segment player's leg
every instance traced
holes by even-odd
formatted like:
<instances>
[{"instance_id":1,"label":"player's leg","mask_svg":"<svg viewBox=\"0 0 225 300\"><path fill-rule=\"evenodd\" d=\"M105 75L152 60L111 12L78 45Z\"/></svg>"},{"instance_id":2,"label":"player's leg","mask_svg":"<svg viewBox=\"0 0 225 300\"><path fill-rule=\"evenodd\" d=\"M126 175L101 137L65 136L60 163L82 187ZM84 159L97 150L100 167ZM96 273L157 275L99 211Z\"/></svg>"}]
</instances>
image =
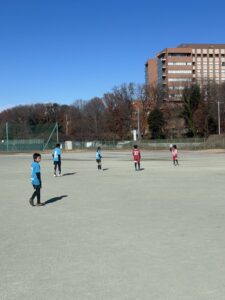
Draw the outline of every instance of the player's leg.
<instances>
[{"instance_id":1,"label":"player's leg","mask_svg":"<svg viewBox=\"0 0 225 300\"><path fill-rule=\"evenodd\" d=\"M35 186L33 186L35 190L34 191L30 199L29 198L29 202L31 206L36 206L34 204L34 200L37 194L36 191Z\"/></svg>"},{"instance_id":2,"label":"player's leg","mask_svg":"<svg viewBox=\"0 0 225 300\"><path fill-rule=\"evenodd\" d=\"M99 161L100 160L96 159L97 164L97 168L99 171Z\"/></svg>"},{"instance_id":3,"label":"player's leg","mask_svg":"<svg viewBox=\"0 0 225 300\"><path fill-rule=\"evenodd\" d=\"M40 186L37 186L36 190L37 198L37 206L42 206L43 205L40 200L41 200L40 190Z\"/></svg>"},{"instance_id":4,"label":"player's leg","mask_svg":"<svg viewBox=\"0 0 225 300\"><path fill-rule=\"evenodd\" d=\"M58 168L59 176L61 176L61 161L59 161L58 164Z\"/></svg>"},{"instance_id":5,"label":"player's leg","mask_svg":"<svg viewBox=\"0 0 225 300\"><path fill-rule=\"evenodd\" d=\"M138 170L140 170L140 161L138 161Z\"/></svg>"},{"instance_id":6,"label":"player's leg","mask_svg":"<svg viewBox=\"0 0 225 300\"><path fill-rule=\"evenodd\" d=\"M57 164L58 163L54 161L54 176L56 176Z\"/></svg>"}]
</instances>

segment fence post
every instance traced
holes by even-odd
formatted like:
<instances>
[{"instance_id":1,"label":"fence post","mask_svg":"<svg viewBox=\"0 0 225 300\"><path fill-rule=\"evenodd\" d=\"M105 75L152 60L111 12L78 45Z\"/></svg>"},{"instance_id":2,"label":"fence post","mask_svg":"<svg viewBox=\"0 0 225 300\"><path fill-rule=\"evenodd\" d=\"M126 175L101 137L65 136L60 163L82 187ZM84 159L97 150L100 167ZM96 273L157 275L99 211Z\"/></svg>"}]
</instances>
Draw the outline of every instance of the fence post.
<instances>
[{"instance_id":1,"label":"fence post","mask_svg":"<svg viewBox=\"0 0 225 300\"><path fill-rule=\"evenodd\" d=\"M58 142L58 123L56 123L47 141L43 148L43 152L45 150L54 132L56 129L57 137L57 144Z\"/></svg>"},{"instance_id":2,"label":"fence post","mask_svg":"<svg viewBox=\"0 0 225 300\"><path fill-rule=\"evenodd\" d=\"M57 145L59 143L59 139L58 128L58 122L56 122L56 126L57 138Z\"/></svg>"},{"instance_id":3,"label":"fence post","mask_svg":"<svg viewBox=\"0 0 225 300\"><path fill-rule=\"evenodd\" d=\"M9 143L8 138L8 122L6 122L6 136L7 144L6 142L7 149L7 153L8 151L8 147L9 149L8 145L9 147L8 141Z\"/></svg>"}]
</instances>

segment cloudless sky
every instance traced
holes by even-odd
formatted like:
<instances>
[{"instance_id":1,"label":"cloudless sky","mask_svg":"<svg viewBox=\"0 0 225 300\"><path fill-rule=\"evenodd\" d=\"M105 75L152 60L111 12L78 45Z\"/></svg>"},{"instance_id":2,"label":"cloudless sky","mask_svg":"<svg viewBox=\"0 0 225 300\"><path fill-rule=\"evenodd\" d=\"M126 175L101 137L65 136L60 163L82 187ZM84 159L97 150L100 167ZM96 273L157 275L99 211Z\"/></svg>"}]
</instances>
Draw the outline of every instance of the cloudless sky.
<instances>
[{"instance_id":1,"label":"cloudless sky","mask_svg":"<svg viewBox=\"0 0 225 300\"><path fill-rule=\"evenodd\" d=\"M11 106L41 102L53 102L70 104L77 99L88 100L96 96L100 97L105 93L111 91L113 87L129 82L144 83L144 65L147 60L166 47L175 47L181 43L225 43L225 2L221 0L213 1L192 0L186 1L113 0L0 0L0 110Z\"/></svg>"}]
</instances>

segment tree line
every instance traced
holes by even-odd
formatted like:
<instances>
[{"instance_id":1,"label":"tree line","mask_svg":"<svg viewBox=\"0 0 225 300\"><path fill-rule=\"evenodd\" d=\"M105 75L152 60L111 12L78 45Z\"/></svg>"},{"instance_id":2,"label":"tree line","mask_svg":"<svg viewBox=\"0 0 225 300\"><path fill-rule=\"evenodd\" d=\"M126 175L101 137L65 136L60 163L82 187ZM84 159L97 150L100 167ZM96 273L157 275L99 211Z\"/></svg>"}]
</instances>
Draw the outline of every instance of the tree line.
<instances>
[{"instance_id":1,"label":"tree line","mask_svg":"<svg viewBox=\"0 0 225 300\"><path fill-rule=\"evenodd\" d=\"M218 132L218 107L220 110L221 132L225 129L225 122L224 118L225 106L225 83L221 84L217 84L214 82L205 82L202 87L196 84L190 85L184 88L179 101L168 98L169 92L162 86L150 86L139 84L130 83L116 87L110 92L104 94L103 97L95 97L86 101L79 99L75 100L71 105L61 105L54 102L45 104L41 103L30 105L21 105L5 110L0 113L0 125L5 124L7 122L16 126L23 125L23 134L24 138L29 138L29 130L26 129L38 126L52 124L56 122L59 124L60 138L64 140L68 139L75 140L119 140L132 138L132 130L139 128L141 137L145 139L152 138L166 138L180 136L207 136Z\"/></svg>"}]
</instances>

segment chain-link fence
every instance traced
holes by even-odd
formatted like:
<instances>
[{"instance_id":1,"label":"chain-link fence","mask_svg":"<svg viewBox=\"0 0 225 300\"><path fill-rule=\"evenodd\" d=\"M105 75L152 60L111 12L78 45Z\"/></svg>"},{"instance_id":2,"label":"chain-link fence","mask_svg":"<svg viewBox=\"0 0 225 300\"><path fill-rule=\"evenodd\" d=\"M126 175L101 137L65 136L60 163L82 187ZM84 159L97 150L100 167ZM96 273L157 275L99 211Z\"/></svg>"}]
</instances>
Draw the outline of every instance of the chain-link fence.
<instances>
[{"instance_id":1,"label":"chain-link fence","mask_svg":"<svg viewBox=\"0 0 225 300\"><path fill-rule=\"evenodd\" d=\"M134 141L130 140L124 141L93 141L79 142L77 141L73 142L73 149L91 149L89 150L95 149L100 145L102 149L109 150L116 150L131 149L134 144L138 144L141 149L152 150L168 150L171 143L172 144L177 144L178 149L189 150L217 149L225 149L225 136L219 136L215 135L208 138L193 138L173 139L151 140L144 140Z\"/></svg>"},{"instance_id":2,"label":"chain-link fence","mask_svg":"<svg viewBox=\"0 0 225 300\"><path fill-rule=\"evenodd\" d=\"M56 143L60 142L65 149L64 141L58 129L58 123L31 125L26 124L0 123L0 151L13 152L33 151L37 150L40 151L54 148ZM179 149L195 150L208 149L214 149L218 148L225 149L225 135L214 135L207 138L193 138L173 139L151 140L144 140L134 141L130 140L122 141L115 140L107 141L98 140L92 141L72 141L71 144L73 150L80 149L94 150L100 145L103 150L114 150L131 149L134 144L138 144L141 149L158 150L168 150L170 144L176 144Z\"/></svg>"},{"instance_id":3,"label":"chain-link fence","mask_svg":"<svg viewBox=\"0 0 225 300\"><path fill-rule=\"evenodd\" d=\"M55 146L56 142L58 142L59 138L58 127L57 123L32 125L26 124L4 123L0 123L0 151L30 151L37 150L50 149Z\"/></svg>"}]
</instances>

